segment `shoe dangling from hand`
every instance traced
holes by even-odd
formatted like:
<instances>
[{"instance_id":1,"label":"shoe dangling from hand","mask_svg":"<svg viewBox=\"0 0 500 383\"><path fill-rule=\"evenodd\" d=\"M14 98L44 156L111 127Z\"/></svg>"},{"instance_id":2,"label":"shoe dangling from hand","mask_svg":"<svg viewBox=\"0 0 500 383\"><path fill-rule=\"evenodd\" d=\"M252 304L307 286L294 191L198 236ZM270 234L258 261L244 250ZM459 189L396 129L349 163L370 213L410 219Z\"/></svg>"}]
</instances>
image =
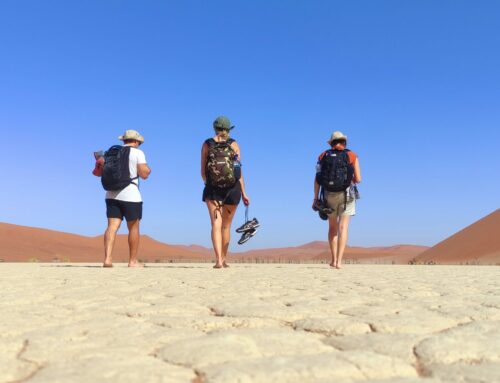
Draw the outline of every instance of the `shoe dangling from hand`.
<instances>
[{"instance_id":1,"label":"shoe dangling from hand","mask_svg":"<svg viewBox=\"0 0 500 383\"><path fill-rule=\"evenodd\" d=\"M251 230L244 232L242 236L238 242L239 245L241 245L245 243L256 234L257 230L258 229L251 229Z\"/></svg>"},{"instance_id":2,"label":"shoe dangling from hand","mask_svg":"<svg viewBox=\"0 0 500 383\"><path fill-rule=\"evenodd\" d=\"M255 218L251 220L248 219L248 206L246 206L245 215L245 222L243 225L236 229L237 234L238 233L242 233L242 236L238 242L238 244L242 245L255 235L257 231L257 229L260 225L259 221Z\"/></svg>"}]
</instances>

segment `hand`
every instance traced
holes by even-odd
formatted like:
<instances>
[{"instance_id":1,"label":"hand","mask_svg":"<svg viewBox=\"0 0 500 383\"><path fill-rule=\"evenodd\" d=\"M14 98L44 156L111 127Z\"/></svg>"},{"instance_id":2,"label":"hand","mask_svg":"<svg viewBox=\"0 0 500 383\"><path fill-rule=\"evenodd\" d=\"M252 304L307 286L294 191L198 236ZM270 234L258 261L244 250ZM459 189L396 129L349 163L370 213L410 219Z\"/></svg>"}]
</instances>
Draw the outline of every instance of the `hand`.
<instances>
[{"instance_id":1,"label":"hand","mask_svg":"<svg viewBox=\"0 0 500 383\"><path fill-rule=\"evenodd\" d=\"M315 211L317 211L316 202L317 204L318 198L314 198L312 206L312 209Z\"/></svg>"},{"instance_id":2,"label":"hand","mask_svg":"<svg viewBox=\"0 0 500 383\"><path fill-rule=\"evenodd\" d=\"M243 202L245 206L249 206L250 202L250 201L249 197L245 194L242 195Z\"/></svg>"},{"instance_id":3,"label":"hand","mask_svg":"<svg viewBox=\"0 0 500 383\"><path fill-rule=\"evenodd\" d=\"M104 164L104 158L100 157L102 158L97 159L95 165L95 167L92 173L94 176L101 177Z\"/></svg>"}]
</instances>

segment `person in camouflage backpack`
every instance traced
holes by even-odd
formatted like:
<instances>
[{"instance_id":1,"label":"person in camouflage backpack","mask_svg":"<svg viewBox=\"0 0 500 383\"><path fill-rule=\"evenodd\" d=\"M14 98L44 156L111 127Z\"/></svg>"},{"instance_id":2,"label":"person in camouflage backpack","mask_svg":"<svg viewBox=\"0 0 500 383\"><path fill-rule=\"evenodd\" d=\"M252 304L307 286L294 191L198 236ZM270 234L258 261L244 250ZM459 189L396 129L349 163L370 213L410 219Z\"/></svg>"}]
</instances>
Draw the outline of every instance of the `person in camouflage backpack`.
<instances>
[{"instance_id":1,"label":"person in camouflage backpack","mask_svg":"<svg viewBox=\"0 0 500 383\"><path fill-rule=\"evenodd\" d=\"M244 180L241 170L241 154L239 146L235 140L230 137L230 131L234 128L227 117L219 115L213 123L213 127L215 131L215 136L206 140L202 146L201 161L201 174L205 186L202 199L207 205L210 216L212 228L212 241L216 259L215 268L228 267L226 259L229 246L231 225L239 203L242 198L244 203L247 207L251 201L246 193Z\"/></svg>"}]
</instances>

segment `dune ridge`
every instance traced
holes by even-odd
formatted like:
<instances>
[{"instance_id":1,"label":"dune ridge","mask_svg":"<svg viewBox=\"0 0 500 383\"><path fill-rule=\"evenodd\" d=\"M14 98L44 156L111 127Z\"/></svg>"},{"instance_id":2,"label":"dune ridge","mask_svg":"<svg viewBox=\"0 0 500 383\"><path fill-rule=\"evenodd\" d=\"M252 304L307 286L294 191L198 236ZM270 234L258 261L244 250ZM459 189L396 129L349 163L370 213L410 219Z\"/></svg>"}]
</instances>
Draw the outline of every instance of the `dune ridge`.
<instances>
[{"instance_id":1,"label":"dune ridge","mask_svg":"<svg viewBox=\"0 0 500 383\"><path fill-rule=\"evenodd\" d=\"M469 264L500 265L500 208L490 214L432 247L403 244L383 247L347 247L345 257L346 263L423 264ZM98 262L102 261L103 245L103 236L90 237L44 229L16 225L0 222L0 260L8 262L27 262L31 261L50 262ZM324 241L314 241L300 246L253 250L229 254L232 262L281 263L324 263L329 261L330 255L328 243ZM212 250L198 245L173 245L160 242L143 234L140 251L140 259L147 262L211 262L213 258ZM127 262L128 256L127 235L118 235L114 256L115 262Z\"/></svg>"},{"instance_id":2,"label":"dune ridge","mask_svg":"<svg viewBox=\"0 0 500 383\"><path fill-rule=\"evenodd\" d=\"M103 237L90 237L45 229L22 226L5 223L0 223L0 259L6 262L27 262L31 261L50 262L101 262ZM240 253L231 253L232 261L243 262L326 262L330 256L328 244L322 241L317 241L294 247L253 250ZM148 262L193 261L212 261L212 250L198 245L172 245L163 243L143 234L141 243L140 254L141 259ZM349 247L346 252L346 258L348 262L359 263L391 263L406 264L409 260L428 248L423 246L403 245L368 248L358 247ZM115 247L114 258L116 262L126 262L128 258L128 248L126 235L119 235Z\"/></svg>"},{"instance_id":3,"label":"dune ridge","mask_svg":"<svg viewBox=\"0 0 500 383\"><path fill-rule=\"evenodd\" d=\"M415 259L417 263L424 263L433 262L441 264L493 264L500 265L500 208L463 229L422 253Z\"/></svg>"}]
</instances>

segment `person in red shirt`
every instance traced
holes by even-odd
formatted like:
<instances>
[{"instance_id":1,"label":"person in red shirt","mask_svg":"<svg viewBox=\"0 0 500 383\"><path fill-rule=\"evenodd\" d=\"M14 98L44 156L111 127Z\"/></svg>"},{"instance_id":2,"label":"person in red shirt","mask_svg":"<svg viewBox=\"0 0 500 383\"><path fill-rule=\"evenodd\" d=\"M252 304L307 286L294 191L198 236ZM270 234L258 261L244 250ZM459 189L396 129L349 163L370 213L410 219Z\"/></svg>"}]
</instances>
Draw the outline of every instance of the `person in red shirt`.
<instances>
[{"instance_id":1,"label":"person in red shirt","mask_svg":"<svg viewBox=\"0 0 500 383\"><path fill-rule=\"evenodd\" d=\"M318 160L314 185L314 194L313 209L317 211L318 201L321 197L324 204L331 210L328 215L329 227L328 239L332 257L331 267L339 269L342 268L342 260L347 242L350 217L355 215L355 204L356 196L354 195L352 186L361 182L361 175L359 161L357 155L353 152L346 149L347 145L347 137L342 132L338 131L333 133L331 137L327 142L332 148L320 154ZM341 152L346 152L352 177L351 183L345 190L337 191L327 191L324 186L320 184L321 176L321 168L325 156L330 155L334 156L341 155ZM320 196L320 189L323 187L323 195Z\"/></svg>"}]
</instances>

